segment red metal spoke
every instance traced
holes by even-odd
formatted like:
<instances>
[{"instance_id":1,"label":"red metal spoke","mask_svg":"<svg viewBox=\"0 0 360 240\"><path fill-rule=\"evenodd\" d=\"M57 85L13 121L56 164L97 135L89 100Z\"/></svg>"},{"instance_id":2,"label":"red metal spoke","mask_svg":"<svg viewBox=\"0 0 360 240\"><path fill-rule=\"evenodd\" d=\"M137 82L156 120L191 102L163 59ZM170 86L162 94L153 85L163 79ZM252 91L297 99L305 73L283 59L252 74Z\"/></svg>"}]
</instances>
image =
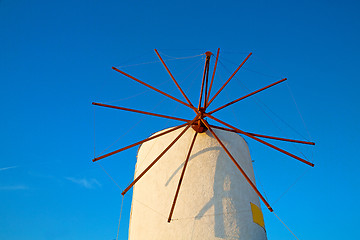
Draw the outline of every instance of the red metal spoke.
<instances>
[{"instance_id":1,"label":"red metal spoke","mask_svg":"<svg viewBox=\"0 0 360 240\"><path fill-rule=\"evenodd\" d=\"M195 111L197 114L197 109L195 107L188 104L166 93L144 82L122 71L114 67L112 67L112 69L128 77L133 80L137 81L139 83L146 86L151 89L160 93L182 104L189 107Z\"/></svg>"},{"instance_id":2,"label":"red metal spoke","mask_svg":"<svg viewBox=\"0 0 360 240\"><path fill-rule=\"evenodd\" d=\"M239 170L256 193L264 203L270 211L271 212L273 212L273 210L269 204L259 191L255 185L247 175L245 172L237 162L234 157L233 157L229 151L225 146L220 139L215 133L210 126L205 120L201 119L202 121L206 126L227 154Z\"/></svg>"},{"instance_id":3,"label":"red metal spoke","mask_svg":"<svg viewBox=\"0 0 360 240\"><path fill-rule=\"evenodd\" d=\"M208 103L207 106L209 106L212 102L223 89L235 75L248 59L252 54L253 53L250 53L239 66L226 82L224 84L212 98Z\"/></svg>"},{"instance_id":4,"label":"red metal spoke","mask_svg":"<svg viewBox=\"0 0 360 240\"><path fill-rule=\"evenodd\" d=\"M311 145L315 145L315 143L313 142L304 141L300 140L291 139L276 137L270 136L259 134L252 133L248 132L245 132L253 136L265 138L277 140L291 142L305 144ZM241 133L238 131L233 129L217 126L213 125L209 125L213 128L215 128L227 131L238 133Z\"/></svg>"},{"instance_id":5,"label":"red metal spoke","mask_svg":"<svg viewBox=\"0 0 360 240\"><path fill-rule=\"evenodd\" d=\"M265 87L264 87L253 92L242 97L237 99L222 106L208 113L211 114L220 110L226 107L235 103L244 99L253 95L269 88L278 84L287 80L287 78L283 78L285 79L282 79Z\"/></svg>"},{"instance_id":6,"label":"red metal spoke","mask_svg":"<svg viewBox=\"0 0 360 240\"><path fill-rule=\"evenodd\" d=\"M192 149L194 145L195 141L196 138L198 133L196 131L195 134L189 149L188 154L185 161L181 175L179 181L172 205L168 219L169 224L171 220L171 219L175 206L179 192L182 182L187 165L191 154Z\"/></svg>"},{"instance_id":7,"label":"red metal spoke","mask_svg":"<svg viewBox=\"0 0 360 240\"><path fill-rule=\"evenodd\" d=\"M258 138L237 128L218 119L209 114L205 113L204 115L224 125L237 131L242 134L247 136L257 141L274 149L287 155L304 163L312 167L314 167L314 164L293 154L290 153L280 148L273 145Z\"/></svg>"},{"instance_id":8,"label":"red metal spoke","mask_svg":"<svg viewBox=\"0 0 360 240\"><path fill-rule=\"evenodd\" d=\"M203 107L206 108L206 103L208 102L206 102L208 91L208 83L209 69L210 63L208 62L206 70L206 76L205 83L205 87L204 92L205 90L204 99L204 103ZM209 60L210 62L210 58L209 56Z\"/></svg>"},{"instance_id":9,"label":"red metal spoke","mask_svg":"<svg viewBox=\"0 0 360 240\"><path fill-rule=\"evenodd\" d=\"M206 52L206 59L204 67L204 71L202 80L201 89L199 100L198 108L199 110L201 106L202 98L204 90L204 85L206 76L207 68L210 58L211 55L207 53L211 53L210 52Z\"/></svg>"},{"instance_id":10,"label":"red metal spoke","mask_svg":"<svg viewBox=\"0 0 360 240\"><path fill-rule=\"evenodd\" d=\"M187 101L189 105L193 106L193 105L186 95L183 91L179 84L178 83L175 79L174 77L165 63L160 55L156 49L154 49L157 55L166 69L168 73L180 91L184 97Z\"/></svg>"},{"instance_id":11,"label":"red metal spoke","mask_svg":"<svg viewBox=\"0 0 360 240\"><path fill-rule=\"evenodd\" d=\"M139 113L148 115L160 117L169 119L181 121L185 122L189 122L190 120L174 117L166 115L159 114L138 110L127 108L121 107L105 104L97 103L93 102L92 104L94 105L111 108L127 111Z\"/></svg>"},{"instance_id":12,"label":"red metal spoke","mask_svg":"<svg viewBox=\"0 0 360 240\"><path fill-rule=\"evenodd\" d=\"M201 115L197 115L187 126L173 141L169 144L167 148L163 150L163 151L141 174L137 177L136 178L136 179L120 194L125 195L128 190L145 174L150 170L153 165L155 165L158 160L174 145L178 140L190 127L200 116Z\"/></svg>"},{"instance_id":13,"label":"red metal spoke","mask_svg":"<svg viewBox=\"0 0 360 240\"><path fill-rule=\"evenodd\" d=\"M174 131L178 129L187 125L189 123L184 123L186 124L183 124L168 130L156 135L152 136L148 138L132 144L122 148L109 153L103 155L95 158L92 161L94 162L110 156L123 151L131 148L141 144L145 142L149 141L166 134Z\"/></svg>"},{"instance_id":14,"label":"red metal spoke","mask_svg":"<svg viewBox=\"0 0 360 240\"><path fill-rule=\"evenodd\" d=\"M206 100L206 105L205 107L209 106L208 105L208 103L212 87L214 79L217 66L218 59L220 50L220 48L218 48L217 53L216 59L213 72L211 82L209 88L208 94Z\"/></svg>"}]
</instances>

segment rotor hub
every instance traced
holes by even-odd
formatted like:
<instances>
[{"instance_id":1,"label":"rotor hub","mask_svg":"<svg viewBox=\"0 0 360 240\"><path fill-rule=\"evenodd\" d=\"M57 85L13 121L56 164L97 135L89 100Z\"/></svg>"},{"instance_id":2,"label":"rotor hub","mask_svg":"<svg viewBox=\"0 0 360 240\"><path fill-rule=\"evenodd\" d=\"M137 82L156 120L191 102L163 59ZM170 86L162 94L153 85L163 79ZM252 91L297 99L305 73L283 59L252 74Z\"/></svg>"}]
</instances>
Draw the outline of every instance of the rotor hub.
<instances>
[{"instance_id":1,"label":"rotor hub","mask_svg":"<svg viewBox=\"0 0 360 240\"><path fill-rule=\"evenodd\" d=\"M204 107L200 107L199 109L200 115L200 119L194 122L192 126L192 127L196 132L201 133L206 132L208 129L204 123L203 123L202 119L204 119L205 108Z\"/></svg>"}]
</instances>

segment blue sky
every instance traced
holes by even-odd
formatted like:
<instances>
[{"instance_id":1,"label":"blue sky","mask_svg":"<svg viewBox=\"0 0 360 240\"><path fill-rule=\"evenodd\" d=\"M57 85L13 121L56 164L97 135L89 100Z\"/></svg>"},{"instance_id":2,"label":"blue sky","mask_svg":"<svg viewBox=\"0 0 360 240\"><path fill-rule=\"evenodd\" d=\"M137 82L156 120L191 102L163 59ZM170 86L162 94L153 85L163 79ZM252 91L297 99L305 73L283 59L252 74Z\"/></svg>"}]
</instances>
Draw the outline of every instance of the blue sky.
<instances>
[{"instance_id":1,"label":"blue sky","mask_svg":"<svg viewBox=\"0 0 360 240\"><path fill-rule=\"evenodd\" d=\"M268 198L276 213L300 239L353 239L358 236L357 229L359 177L358 147L360 126L359 81L360 26L359 3L355 1L180 1L38 1L0 0L0 100L2 104L0 123L1 138L0 179L0 239L115 239L121 200L120 191L99 166L91 162L94 152L94 139L97 155L115 142L108 150L115 149L148 136L157 131L179 123L109 109L93 108L91 101L112 102L116 105L154 111L184 117L191 117L193 112L117 74L110 67L152 62L148 64L124 67L126 71L180 98L179 94L152 49L157 48L166 58L193 56L220 48L223 65L219 66L216 82L218 88L250 51L253 55L215 102L214 107L285 77L289 81L220 112L216 115L246 130L271 135L301 138L298 133L317 142L316 148L283 144L279 145L296 154L303 153L315 163L315 168L310 168L299 162L248 139L259 188ZM201 56L188 59L169 61L169 66L195 103L198 95L202 68ZM102 165L123 189L132 179L137 149L133 149L102 161ZM275 216L263 209L269 240L295 239L278 220ZM119 239L127 239L131 194L125 196ZM198 66L190 77L186 77L191 66Z\"/></svg>"}]
</instances>

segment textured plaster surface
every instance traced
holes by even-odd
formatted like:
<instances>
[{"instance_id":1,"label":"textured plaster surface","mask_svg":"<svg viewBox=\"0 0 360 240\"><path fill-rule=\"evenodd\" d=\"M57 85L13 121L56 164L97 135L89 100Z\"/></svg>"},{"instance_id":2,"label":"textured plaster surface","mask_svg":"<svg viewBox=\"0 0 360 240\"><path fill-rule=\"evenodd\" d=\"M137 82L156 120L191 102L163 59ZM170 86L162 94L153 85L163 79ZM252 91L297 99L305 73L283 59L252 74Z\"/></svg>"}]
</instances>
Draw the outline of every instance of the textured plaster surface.
<instances>
[{"instance_id":1,"label":"textured plaster surface","mask_svg":"<svg viewBox=\"0 0 360 240\"><path fill-rule=\"evenodd\" d=\"M213 240L218 239L266 240L266 234L265 229L253 222L250 201L260 207L259 198L233 163L209 131L198 134L184 177L173 215L171 224L167 220L188 150L195 132L190 128L175 144L134 186L129 235L129 240L201 239ZM255 183L253 168L248 148L244 139L237 134L220 130L214 130L250 178ZM145 143L140 147L135 172L135 177L139 175L176 137L184 129L179 129L171 133Z\"/></svg>"}]
</instances>

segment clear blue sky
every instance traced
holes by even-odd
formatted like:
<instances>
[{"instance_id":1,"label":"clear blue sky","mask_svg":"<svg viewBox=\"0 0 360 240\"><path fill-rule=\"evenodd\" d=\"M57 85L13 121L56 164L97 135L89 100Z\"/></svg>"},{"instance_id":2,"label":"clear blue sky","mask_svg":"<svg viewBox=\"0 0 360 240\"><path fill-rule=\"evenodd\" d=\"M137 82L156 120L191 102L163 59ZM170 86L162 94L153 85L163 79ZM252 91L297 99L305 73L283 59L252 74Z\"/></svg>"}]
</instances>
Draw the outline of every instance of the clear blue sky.
<instances>
[{"instance_id":1,"label":"clear blue sky","mask_svg":"<svg viewBox=\"0 0 360 240\"><path fill-rule=\"evenodd\" d=\"M286 77L288 82L236 105L230 110L225 110L216 115L246 130L272 135L302 138L271 113L274 112L307 138L307 128L317 145L313 148L279 144L297 155L301 151L316 164L314 169L248 139L260 190L265 193L277 214L301 240L338 239L358 239L359 160L358 148L360 124L358 88L359 90L360 20L358 1L176 1L42 1L0 0L0 99L1 103L0 138L0 239L12 240L25 239L115 239L121 200L120 191L98 165L91 162L94 152L94 108L91 101L108 102L119 100L113 104L191 118L192 112L119 75L110 67L157 61L153 48L157 48L166 58L191 56L221 48L222 62L231 72L250 51L254 54L218 99L216 106L241 95ZM178 123L99 107L95 109L96 153L100 152L120 138L110 149L114 149L146 137L155 132ZM136 148L102 161L102 165L123 189L131 181L136 157ZM148 82L181 98L159 62L123 68ZM200 78L186 78L186 69L200 58L172 61L169 65L194 101L197 97ZM263 209L269 240L282 240L295 239L275 216ZM119 239L127 239L131 194L125 196ZM223 66L219 70L217 85L230 75ZM296 99L296 103L306 124L303 125L292 96Z\"/></svg>"}]
</instances>

